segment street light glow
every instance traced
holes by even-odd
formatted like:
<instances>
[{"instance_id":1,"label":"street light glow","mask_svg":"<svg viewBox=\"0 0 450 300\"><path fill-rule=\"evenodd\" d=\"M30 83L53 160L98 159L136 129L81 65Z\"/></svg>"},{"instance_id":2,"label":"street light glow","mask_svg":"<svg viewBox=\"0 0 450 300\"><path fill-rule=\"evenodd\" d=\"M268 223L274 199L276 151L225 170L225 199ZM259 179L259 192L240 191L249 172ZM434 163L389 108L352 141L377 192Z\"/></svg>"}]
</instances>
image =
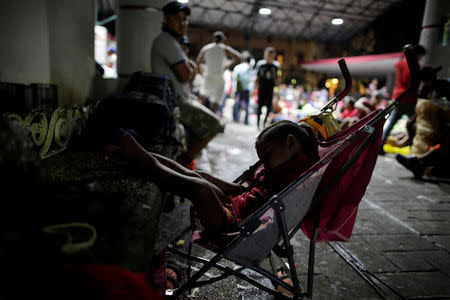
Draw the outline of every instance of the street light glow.
<instances>
[{"instance_id":1,"label":"street light glow","mask_svg":"<svg viewBox=\"0 0 450 300\"><path fill-rule=\"evenodd\" d=\"M271 14L271 10L268 8L260 8L259 10L259 14L263 15L267 15Z\"/></svg>"},{"instance_id":2,"label":"street light glow","mask_svg":"<svg viewBox=\"0 0 450 300\"><path fill-rule=\"evenodd\" d=\"M339 25L343 24L344 20L343 22L343 19L340 18L336 18L332 20L332 24L335 25Z\"/></svg>"}]
</instances>

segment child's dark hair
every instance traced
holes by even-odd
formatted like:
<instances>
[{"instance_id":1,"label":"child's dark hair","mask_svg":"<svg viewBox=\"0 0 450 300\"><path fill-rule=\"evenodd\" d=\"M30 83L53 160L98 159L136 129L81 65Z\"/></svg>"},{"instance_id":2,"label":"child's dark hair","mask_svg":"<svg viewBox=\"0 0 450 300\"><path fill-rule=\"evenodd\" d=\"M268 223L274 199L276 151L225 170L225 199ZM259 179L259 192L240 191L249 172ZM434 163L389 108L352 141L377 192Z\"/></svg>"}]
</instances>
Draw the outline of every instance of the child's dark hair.
<instances>
[{"instance_id":1,"label":"child's dark hair","mask_svg":"<svg viewBox=\"0 0 450 300\"><path fill-rule=\"evenodd\" d=\"M301 141L302 147L302 152L306 155L312 159L317 160L319 159L318 150L318 146L317 142L312 133L303 127L292 121L288 120L282 120L276 122L265 128L261 131L256 140L255 145L256 150L262 144L269 141L277 141L284 142L289 134L291 134Z\"/></svg>"}]
</instances>

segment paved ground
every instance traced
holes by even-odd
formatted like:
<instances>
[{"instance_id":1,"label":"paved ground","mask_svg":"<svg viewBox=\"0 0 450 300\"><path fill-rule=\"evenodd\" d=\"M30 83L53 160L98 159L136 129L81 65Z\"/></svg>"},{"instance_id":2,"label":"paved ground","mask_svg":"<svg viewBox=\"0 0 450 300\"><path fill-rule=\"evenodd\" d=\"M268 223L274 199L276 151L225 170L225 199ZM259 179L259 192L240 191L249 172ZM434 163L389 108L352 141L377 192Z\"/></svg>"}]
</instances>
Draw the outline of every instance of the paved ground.
<instances>
[{"instance_id":1,"label":"paved ground","mask_svg":"<svg viewBox=\"0 0 450 300\"><path fill-rule=\"evenodd\" d=\"M360 206L353 234L349 242L343 243L318 243L316 247L316 256L313 295L312 299L450 299L450 185L449 181L423 180L415 180L410 172L397 163L391 154L379 156L372 178ZM225 114L227 122L225 132L213 140L203 152L198 162L198 167L227 180L232 180L257 159L253 146L257 133L254 116L250 117L250 126L231 122L229 116L229 110L233 100L229 100ZM228 278L209 286L193 290L190 299L273 299L273 297L235 278ZM158 248L163 245L188 224L188 214L189 201L178 203L174 212L162 215ZM296 252L295 259L299 264L298 271L301 280L304 284L307 267L307 240L301 231L292 239ZM250 276L269 286L269 281L250 271ZM207 256L211 254L195 246L193 251ZM172 256L168 258L177 264Z\"/></svg>"}]
</instances>

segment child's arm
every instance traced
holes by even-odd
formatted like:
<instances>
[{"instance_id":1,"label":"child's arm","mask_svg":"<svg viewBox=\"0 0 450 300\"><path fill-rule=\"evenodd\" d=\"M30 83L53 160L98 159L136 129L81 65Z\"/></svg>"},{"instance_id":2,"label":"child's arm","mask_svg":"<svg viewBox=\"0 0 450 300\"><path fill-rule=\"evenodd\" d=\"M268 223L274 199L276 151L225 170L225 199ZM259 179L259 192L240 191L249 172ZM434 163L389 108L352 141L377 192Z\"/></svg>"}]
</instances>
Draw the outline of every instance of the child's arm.
<instances>
[{"instance_id":1,"label":"child's arm","mask_svg":"<svg viewBox=\"0 0 450 300\"><path fill-rule=\"evenodd\" d=\"M233 195L242 193L246 191L246 188L240 185L240 184L228 182L218 178L208 173L201 171L196 171L199 175L200 176L209 182L213 184L223 191L225 195Z\"/></svg>"}]
</instances>

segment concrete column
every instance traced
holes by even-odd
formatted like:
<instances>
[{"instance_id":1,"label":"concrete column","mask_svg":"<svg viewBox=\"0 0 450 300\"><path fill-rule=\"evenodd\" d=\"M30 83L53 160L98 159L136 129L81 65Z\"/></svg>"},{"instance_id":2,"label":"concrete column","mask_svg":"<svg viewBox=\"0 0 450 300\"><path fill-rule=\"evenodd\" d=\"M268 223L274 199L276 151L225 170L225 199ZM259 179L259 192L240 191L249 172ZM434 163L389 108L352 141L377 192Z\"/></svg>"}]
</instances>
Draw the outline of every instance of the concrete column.
<instances>
[{"instance_id":1,"label":"concrete column","mask_svg":"<svg viewBox=\"0 0 450 300\"><path fill-rule=\"evenodd\" d=\"M168 1L166 0L118 0L116 10L116 32L117 54L117 70L118 78L96 78L92 98L96 100L103 99L111 95L122 91L131 74L137 71L151 72L151 48L154 38L160 33L162 24L163 16L161 9Z\"/></svg>"},{"instance_id":2,"label":"concrete column","mask_svg":"<svg viewBox=\"0 0 450 300\"><path fill-rule=\"evenodd\" d=\"M163 16L161 9L168 1L166 0L119 0L117 10L117 21L116 25L117 39L117 68L119 77L127 77L136 71L142 71L151 72L151 48L154 38L160 33L162 24Z\"/></svg>"},{"instance_id":3,"label":"concrete column","mask_svg":"<svg viewBox=\"0 0 450 300\"><path fill-rule=\"evenodd\" d=\"M445 76L450 75L448 55L450 49L448 45L444 46L441 42L441 38L440 34L442 34L445 20L450 12L450 1L446 0L427 0L426 3L422 24L422 28L419 43L426 48L427 54L422 58L421 65L432 65L434 66L439 65L443 66L443 70L440 72Z\"/></svg>"},{"instance_id":4,"label":"concrete column","mask_svg":"<svg viewBox=\"0 0 450 300\"><path fill-rule=\"evenodd\" d=\"M69 106L75 104L84 104L87 100L91 91L95 74L94 41L95 11L95 0L81 0L76 1L68 0L48 0L48 28L50 51L51 81L58 86L58 99L60 105Z\"/></svg>"},{"instance_id":5,"label":"concrete column","mask_svg":"<svg viewBox=\"0 0 450 300\"><path fill-rule=\"evenodd\" d=\"M46 83L51 83L50 68L50 52L48 28L47 0L28 1L24 0L17 0L15 1L2 1L0 9L0 81L5 82L28 84L35 82Z\"/></svg>"},{"instance_id":6,"label":"concrete column","mask_svg":"<svg viewBox=\"0 0 450 300\"><path fill-rule=\"evenodd\" d=\"M69 0L38 0L34 1L20 0L13 1L2 1L0 8L0 81L27 84L35 83L56 84L58 88L58 99L60 105L83 104L88 95L95 68L93 46L94 12L94 0L73 1Z\"/></svg>"}]
</instances>

